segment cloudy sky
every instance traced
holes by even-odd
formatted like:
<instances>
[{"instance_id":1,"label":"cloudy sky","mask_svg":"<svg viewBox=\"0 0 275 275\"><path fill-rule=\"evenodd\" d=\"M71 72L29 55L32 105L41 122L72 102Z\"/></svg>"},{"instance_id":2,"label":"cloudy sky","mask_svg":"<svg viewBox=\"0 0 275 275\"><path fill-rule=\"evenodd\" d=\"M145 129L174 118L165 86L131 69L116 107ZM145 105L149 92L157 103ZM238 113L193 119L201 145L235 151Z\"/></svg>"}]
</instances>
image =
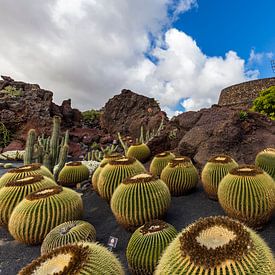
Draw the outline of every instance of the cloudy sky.
<instances>
[{"instance_id":1,"label":"cloudy sky","mask_svg":"<svg viewBox=\"0 0 275 275\"><path fill-rule=\"evenodd\" d=\"M0 0L1 15L0 20L0 74L9 75L15 79L38 84L43 88L54 91L54 101L59 103L64 99L71 98L73 106L82 110L102 107L109 98L126 88L157 99L170 116L179 111L188 110L196 110L217 103L220 90L229 85L255 78L273 76L269 61L275 58L275 18L273 13L275 5L274 0L266 0L264 5L255 0L220 0L97 0Z\"/></svg>"}]
</instances>

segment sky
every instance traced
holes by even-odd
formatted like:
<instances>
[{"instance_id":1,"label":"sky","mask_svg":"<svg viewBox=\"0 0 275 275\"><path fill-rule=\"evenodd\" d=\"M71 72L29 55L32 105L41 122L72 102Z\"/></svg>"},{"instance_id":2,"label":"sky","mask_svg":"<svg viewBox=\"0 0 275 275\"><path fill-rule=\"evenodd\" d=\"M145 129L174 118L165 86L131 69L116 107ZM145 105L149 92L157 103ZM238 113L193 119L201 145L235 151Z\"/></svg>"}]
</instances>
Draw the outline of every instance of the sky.
<instances>
[{"instance_id":1,"label":"sky","mask_svg":"<svg viewBox=\"0 0 275 275\"><path fill-rule=\"evenodd\" d=\"M260 2L255 0L130 0L7 0L0 0L1 13L0 20L0 75L10 75L14 79L32 83L38 83L42 88L54 91L54 101L59 104L65 99L71 98L73 107L83 110L102 108L107 100L125 88L158 100L162 108L170 117L183 111L197 110L217 103L221 89L234 84L253 79L275 76L271 69L270 60L275 59L275 31L274 0L265 0Z\"/></svg>"}]
</instances>

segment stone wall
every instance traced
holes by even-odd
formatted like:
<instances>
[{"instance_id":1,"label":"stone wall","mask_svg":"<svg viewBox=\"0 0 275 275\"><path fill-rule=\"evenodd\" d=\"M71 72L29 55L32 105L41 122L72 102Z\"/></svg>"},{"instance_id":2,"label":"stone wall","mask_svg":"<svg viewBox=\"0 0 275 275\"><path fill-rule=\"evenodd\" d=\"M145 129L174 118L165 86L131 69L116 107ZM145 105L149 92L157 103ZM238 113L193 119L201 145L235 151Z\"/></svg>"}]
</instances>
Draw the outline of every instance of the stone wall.
<instances>
[{"instance_id":1,"label":"stone wall","mask_svg":"<svg viewBox=\"0 0 275 275\"><path fill-rule=\"evenodd\" d=\"M233 105L237 105L250 107L251 106L254 99L258 96L259 92L260 91L265 89L271 86L275 86L275 77L271 78L267 78L256 80L246 82L231 86L226 88L222 90L219 98L218 105L226 106Z\"/></svg>"}]
</instances>

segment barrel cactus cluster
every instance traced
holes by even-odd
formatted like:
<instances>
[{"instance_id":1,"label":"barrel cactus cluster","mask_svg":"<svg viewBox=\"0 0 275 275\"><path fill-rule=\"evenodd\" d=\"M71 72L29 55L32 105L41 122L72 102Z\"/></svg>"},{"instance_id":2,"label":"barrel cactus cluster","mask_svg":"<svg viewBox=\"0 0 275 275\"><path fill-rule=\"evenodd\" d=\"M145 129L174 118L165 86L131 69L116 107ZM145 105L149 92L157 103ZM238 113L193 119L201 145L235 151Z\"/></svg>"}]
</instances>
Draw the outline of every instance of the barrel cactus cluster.
<instances>
[{"instance_id":1,"label":"barrel cactus cluster","mask_svg":"<svg viewBox=\"0 0 275 275\"><path fill-rule=\"evenodd\" d=\"M268 222L271 217L274 206L274 189L275 187L273 179L261 169L253 165L241 165L238 167L230 170L229 172L221 181L218 188L218 199L220 204L228 215L245 223L249 226L257 228Z\"/></svg>"},{"instance_id":2,"label":"barrel cactus cluster","mask_svg":"<svg viewBox=\"0 0 275 275\"><path fill-rule=\"evenodd\" d=\"M111 208L113 213L116 218L117 222L129 230L133 230L147 222L156 219L158 219L164 216L170 204L171 198L170 191L164 182L156 177L144 172L143 173L130 177L122 181L122 183L116 189L111 200Z\"/></svg>"},{"instance_id":3,"label":"barrel cactus cluster","mask_svg":"<svg viewBox=\"0 0 275 275\"><path fill-rule=\"evenodd\" d=\"M69 221L61 224L52 229L47 235L43 241L41 248L41 255L48 253L54 249L62 246L83 241L92 242L96 240L96 231L93 225L87 222L80 220L76 220L72 221Z\"/></svg>"},{"instance_id":4,"label":"barrel cactus cluster","mask_svg":"<svg viewBox=\"0 0 275 275\"><path fill-rule=\"evenodd\" d=\"M180 196L188 193L196 188L198 181L198 171L192 163L191 159L187 157L183 156L181 157L177 157L170 161L168 164L163 170L160 177L166 184L170 191L172 196Z\"/></svg>"},{"instance_id":5,"label":"barrel cactus cluster","mask_svg":"<svg viewBox=\"0 0 275 275\"><path fill-rule=\"evenodd\" d=\"M53 274L84 274L82 275L97 274L124 275L125 273L121 264L112 252L108 251L107 248L95 243L85 242L82 243L72 244L60 247L55 249L50 252L43 255L36 259L19 271L18 275Z\"/></svg>"},{"instance_id":6,"label":"barrel cactus cluster","mask_svg":"<svg viewBox=\"0 0 275 275\"><path fill-rule=\"evenodd\" d=\"M129 268L132 274L153 274L154 271L163 252L170 242L175 238L177 234L177 230L171 225L163 221L159 220L153 220L146 223L135 231L131 237L128 243L126 251L126 255Z\"/></svg>"},{"instance_id":7,"label":"barrel cactus cluster","mask_svg":"<svg viewBox=\"0 0 275 275\"><path fill-rule=\"evenodd\" d=\"M220 154L222 155L217 155L209 159L204 167L202 171L201 178L202 183L203 187L209 198L216 200L218 199L217 193L219 184L223 177L227 175L230 170L237 167L238 165L236 161L230 157L231 156Z\"/></svg>"},{"instance_id":8,"label":"barrel cactus cluster","mask_svg":"<svg viewBox=\"0 0 275 275\"><path fill-rule=\"evenodd\" d=\"M169 162L175 158L175 155L172 153L167 151L167 152L160 153L154 156L150 165L149 171L154 175L160 177L162 171L166 166Z\"/></svg>"},{"instance_id":9,"label":"barrel cactus cluster","mask_svg":"<svg viewBox=\"0 0 275 275\"><path fill-rule=\"evenodd\" d=\"M165 251L160 260L155 273L156 275L173 274L219 274L223 275L232 274L262 274L273 275L275 271L274 259L271 251L263 239L252 230L235 220L225 217L214 217L202 218L185 228L171 243Z\"/></svg>"},{"instance_id":10,"label":"barrel cactus cluster","mask_svg":"<svg viewBox=\"0 0 275 275\"><path fill-rule=\"evenodd\" d=\"M72 190L61 186L55 186L46 188L33 192L25 197L13 210L9 220L8 227L10 234L18 241L28 244L37 244L41 243L48 233L56 226L64 222L81 218L83 210L83 205L82 200L79 194Z\"/></svg>"}]
</instances>

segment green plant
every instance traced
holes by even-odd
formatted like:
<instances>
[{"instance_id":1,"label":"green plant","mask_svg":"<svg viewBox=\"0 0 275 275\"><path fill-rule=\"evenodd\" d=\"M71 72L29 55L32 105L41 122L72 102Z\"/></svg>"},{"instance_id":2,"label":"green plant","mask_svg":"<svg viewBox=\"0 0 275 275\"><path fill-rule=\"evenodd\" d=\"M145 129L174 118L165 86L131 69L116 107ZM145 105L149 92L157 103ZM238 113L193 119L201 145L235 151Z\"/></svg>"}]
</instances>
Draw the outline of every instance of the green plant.
<instances>
[{"instance_id":1,"label":"green plant","mask_svg":"<svg viewBox=\"0 0 275 275\"><path fill-rule=\"evenodd\" d=\"M49 177L49 178L53 179L53 176L51 172L46 167L42 165L37 163L38 164L34 164L26 165L16 168L10 170L3 175L0 179L0 188L1 188L7 184L7 183L15 180L20 179L37 174L38 174Z\"/></svg>"},{"instance_id":2,"label":"green plant","mask_svg":"<svg viewBox=\"0 0 275 275\"><path fill-rule=\"evenodd\" d=\"M255 232L238 221L225 217L216 216L214 217L201 218L183 230L170 244L164 252L156 269L155 275L172 274L176 274L180 275L189 274L218 274L222 275L233 274L253 274L270 275L275 274L275 266L272 252L263 239Z\"/></svg>"},{"instance_id":3,"label":"green plant","mask_svg":"<svg viewBox=\"0 0 275 275\"><path fill-rule=\"evenodd\" d=\"M238 166L237 162L229 156L221 154L222 155L217 155L209 159L207 163L205 165L202 171L201 178L202 184L205 191L211 199L217 200L218 198L217 194L218 190L218 186L223 177L232 169L237 167Z\"/></svg>"},{"instance_id":4,"label":"green plant","mask_svg":"<svg viewBox=\"0 0 275 275\"><path fill-rule=\"evenodd\" d=\"M242 111L242 109L239 113L239 117L241 121L243 121L247 119L248 117L248 113L246 111Z\"/></svg>"},{"instance_id":5,"label":"green plant","mask_svg":"<svg viewBox=\"0 0 275 275\"><path fill-rule=\"evenodd\" d=\"M68 188L57 186L48 188L44 188L27 195L13 210L9 220L8 227L10 234L18 241L28 244L37 244L41 243L48 233L56 226L64 222L81 218L83 211L83 205L81 196L76 192Z\"/></svg>"},{"instance_id":6,"label":"green plant","mask_svg":"<svg viewBox=\"0 0 275 275\"><path fill-rule=\"evenodd\" d=\"M267 148L262 151L258 153L255 160L255 164L266 172L275 180L275 148Z\"/></svg>"},{"instance_id":7,"label":"green plant","mask_svg":"<svg viewBox=\"0 0 275 275\"><path fill-rule=\"evenodd\" d=\"M100 118L101 112L96 110L89 110L82 112L82 116L84 124L85 125L88 127L92 127L97 123L98 123Z\"/></svg>"},{"instance_id":8,"label":"green plant","mask_svg":"<svg viewBox=\"0 0 275 275\"><path fill-rule=\"evenodd\" d=\"M93 225L87 222L80 220L73 221L69 221L61 224L52 229L47 235L43 241L41 248L41 255L48 253L54 249L62 246L83 241L88 242L92 242L96 240L96 231Z\"/></svg>"},{"instance_id":9,"label":"green plant","mask_svg":"<svg viewBox=\"0 0 275 275\"><path fill-rule=\"evenodd\" d=\"M68 187L75 187L77 184L89 179L89 170L86 165L85 165L80 162L70 162L65 164L65 165L60 172L58 176L58 180L57 181L60 185Z\"/></svg>"},{"instance_id":10,"label":"green plant","mask_svg":"<svg viewBox=\"0 0 275 275\"><path fill-rule=\"evenodd\" d=\"M178 129L174 128L176 129L171 130L168 135L168 137L171 141L172 140L177 138Z\"/></svg>"},{"instance_id":11,"label":"green plant","mask_svg":"<svg viewBox=\"0 0 275 275\"><path fill-rule=\"evenodd\" d=\"M161 255L170 242L175 238L177 234L177 230L171 225L163 221L159 220L153 220L143 225L136 230L131 237L128 243L126 251L126 255L128 263L129 268L132 274L153 274Z\"/></svg>"},{"instance_id":12,"label":"green plant","mask_svg":"<svg viewBox=\"0 0 275 275\"><path fill-rule=\"evenodd\" d=\"M97 274L120 275L124 275L125 273L121 264L114 254L106 248L99 244L87 242L72 244L57 248L50 252L37 258L25 267L19 271L18 275L58 274L63 275L81 274L82 275Z\"/></svg>"},{"instance_id":13,"label":"green plant","mask_svg":"<svg viewBox=\"0 0 275 275\"><path fill-rule=\"evenodd\" d=\"M273 120L275 119L275 86L272 86L262 91L260 91L259 95L253 102L252 110L266 115Z\"/></svg>"},{"instance_id":14,"label":"green plant","mask_svg":"<svg viewBox=\"0 0 275 275\"><path fill-rule=\"evenodd\" d=\"M23 96L22 95L22 91L21 87L20 89L17 89L17 88L10 85L6 86L2 91L1 89L1 92L9 95L13 97Z\"/></svg>"},{"instance_id":15,"label":"green plant","mask_svg":"<svg viewBox=\"0 0 275 275\"><path fill-rule=\"evenodd\" d=\"M167 166L163 169L160 177L165 183L168 187L172 196L180 196L188 193L196 188L198 181L198 171L192 163L190 158L182 156L183 157L177 157L170 161Z\"/></svg>"},{"instance_id":16,"label":"green plant","mask_svg":"<svg viewBox=\"0 0 275 275\"><path fill-rule=\"evenodd\" d=\"M123 179L133 176L140 173L145 172L145 168L140 162L133 158L129 158L123 157L125 158L120 158L115 160L109 161L109 163L104 167L100 173L97 186L98 187L98 191L101 197L106 200L109 201L118 185L120 185Z\"/></svg>"},{"instance_id":17,"label":"green plant","mask_svg":"<svg viewBox=\"0 0 275 275\"><path fill-rule=\"evenodd\" d=\"M8 224L9 219L12 212L15 207L29 194L42 188L57 186L57 184L51 179L41 175L37 174L35 175L27 176L27 177L9 182L2 188L0 190L0 225Z\"/></svg>"},{"instance_id":18,"label":"green plant","mask_svg":"<svg viewBox=\"0 0 275 275\"><path fill-rule=\"evenodd\" d=\"M171 198L169 189L163 181L145 172L128 178L122 181L122 182L115 190L111 199L111 208L113 213L116 218L117 222L127 229L132 230L145 223L154 219L159 219L164 216L170 204Z\"/></svg>"},{"instance_id":19,"label":"green plant","mask_svg":"<svg viewBox=\"0 0 275 275\"><path fill-rule=\"evenodd\" d=\"M253 165L241 165L232 169L231 169L227 175L222 179L218 187L218 199L221 206L228 215L241 221L252 227L259 228L271 218L275 200L274 196L275 194L275 187L273 179L261 169Z\"/></svg>"},{"instance_id":20,"label":"green plant","mask_svg":"<svg viewBox=\"0 0 275 275\"><path fill-rule=\"evenodd\" d=\"M169 162L175 158L175 155L172 153L167 151L167 152L160 153L156 155L155 156L152 161L150 165L149 171L154 175L160 177L162 171Z\"/></svg>"},{"instance_id":21,"label":"green plant","mask_svg":"<svg viewBox=\"0 0 275 275\"><path fill-rule=\"evenodd\" d=\"M6 127L4 123L0 122L0 147L5 147L9 144L10 140L10 132Z\"/></svg>"},{"instance_id":22,"label":"green plant","mask_svg":"<svg viewBox=\"0 0 275 275\"><path fill-rule=\"evenodd\" d=\"M137 159L138 160L142 162L146 162L150 156L151 154L149 147L145 143L141 143L139 144L134 144L132 145L128 148L126 156L128 157L132 157Z\"/></svg>"},{"instance_id":23,"label":"green plant","mask_svg":"<svg viewBox=\"0 0 275 275\"><path fill-rule=\"evenodd\" d=\"M87 153L84 158L84 160L90 161L92 160L101 162L106 156L111 155L117 152L118 146L113 144L112 145L108 145L104 147L97 144L98 143L93 143L92 147L91 145L92 150ZM97 149L98 148L100 149Z\"/></svg>"}]
</instances>

